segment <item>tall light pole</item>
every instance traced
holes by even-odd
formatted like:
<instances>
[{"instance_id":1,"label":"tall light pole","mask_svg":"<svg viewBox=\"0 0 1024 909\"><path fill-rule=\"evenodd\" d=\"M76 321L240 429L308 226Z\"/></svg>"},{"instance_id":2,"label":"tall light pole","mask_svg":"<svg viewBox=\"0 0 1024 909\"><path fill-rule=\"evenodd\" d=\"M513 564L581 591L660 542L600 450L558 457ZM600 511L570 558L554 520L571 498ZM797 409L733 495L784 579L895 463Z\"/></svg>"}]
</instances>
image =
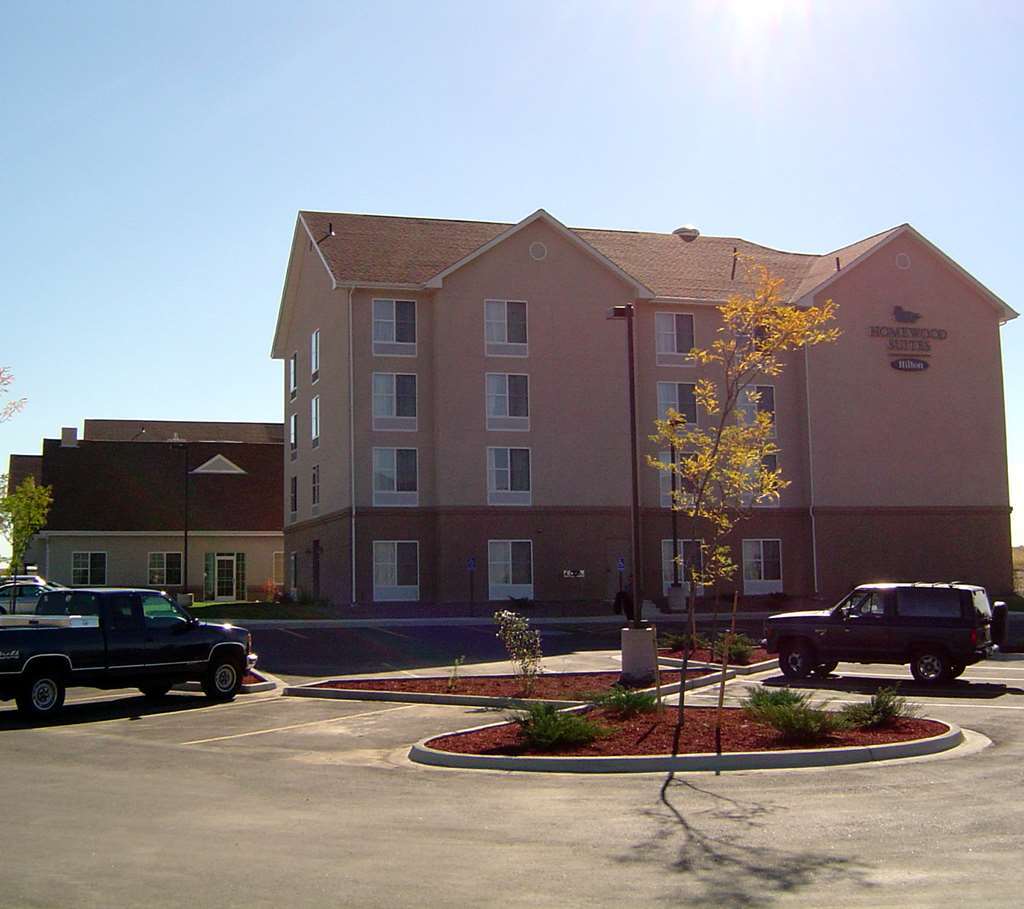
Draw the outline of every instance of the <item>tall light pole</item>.
<instances>
[{"instance_id":1,"label":"tall light pole","mask_svg":"<svg viewBox=\"0 0 1024 909\"><path fill-rule=\"evenodd\" d=\"M637 460L637 439L636 394L634 345L634 323L635 307L632 303L612 306L608 313L607 319L625 319L627 327L627 364L630 432L630 458L632 485L631 516L632 544L633 590L634 605L633 614L633 628L643 628L641 616L643 599L642 583L643 575L640 527L639 498L639 480Z\"/></svg>"}]
</instances>

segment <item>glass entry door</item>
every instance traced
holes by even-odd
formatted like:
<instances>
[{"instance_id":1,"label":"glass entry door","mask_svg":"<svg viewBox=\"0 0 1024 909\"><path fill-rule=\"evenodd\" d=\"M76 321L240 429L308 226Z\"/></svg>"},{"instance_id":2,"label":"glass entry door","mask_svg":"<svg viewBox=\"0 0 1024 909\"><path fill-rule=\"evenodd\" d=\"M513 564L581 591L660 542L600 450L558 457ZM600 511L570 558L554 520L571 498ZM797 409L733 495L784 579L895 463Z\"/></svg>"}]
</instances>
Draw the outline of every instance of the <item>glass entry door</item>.
<instances>
[{"instance_id":1,"label":"glass entry door","mask_svg":"<svg viewBox=\"0 0 1024 909\"><path fill-rule=\"evenodd\" d=\"M220 600L236 600L235 581L235 554L218 554L216 558L215 575L215 599Z\"/></svg>"}]
</instances>

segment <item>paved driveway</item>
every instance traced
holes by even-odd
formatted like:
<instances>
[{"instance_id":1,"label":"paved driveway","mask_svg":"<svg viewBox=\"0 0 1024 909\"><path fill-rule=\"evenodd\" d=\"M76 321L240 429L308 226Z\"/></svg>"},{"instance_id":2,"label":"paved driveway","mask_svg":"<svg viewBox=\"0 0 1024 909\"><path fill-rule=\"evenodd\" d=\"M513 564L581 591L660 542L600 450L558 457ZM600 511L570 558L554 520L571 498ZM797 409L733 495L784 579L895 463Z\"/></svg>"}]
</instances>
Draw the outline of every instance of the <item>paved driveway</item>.
<instances>
[{"instance_id":1,"label":"paved driveway","mask_svg":"<svg viewBox=\"0 0 1024 909\"><path fill-rule=\"evenodd\" d=\"M969 899L993 906L1019 905L1023 882L1019 810L1024 752L1024 660L972 666L965 681L934 693L908 688L929 715L953 720L989 736L996 744L969 756L848 769L685 776L660 797L663 775L581 777L444 770L410 765L404 757L410 741L493 719L477 709L249 696L227 705L210 705L200 696L175 694L157 708L127 693L77 691L61 724L27 728L8 705L0 708L0 804L7 822L0 842L1 906L369 906L650 906L658 904L720 906L937 906ZM899 668L843 666L821 694L841 702L910 675ZM565 667L613 665L614 653L596 652L556 660ZM730 683L731 699L757 679Z\"/></svg>"}]
</instances>

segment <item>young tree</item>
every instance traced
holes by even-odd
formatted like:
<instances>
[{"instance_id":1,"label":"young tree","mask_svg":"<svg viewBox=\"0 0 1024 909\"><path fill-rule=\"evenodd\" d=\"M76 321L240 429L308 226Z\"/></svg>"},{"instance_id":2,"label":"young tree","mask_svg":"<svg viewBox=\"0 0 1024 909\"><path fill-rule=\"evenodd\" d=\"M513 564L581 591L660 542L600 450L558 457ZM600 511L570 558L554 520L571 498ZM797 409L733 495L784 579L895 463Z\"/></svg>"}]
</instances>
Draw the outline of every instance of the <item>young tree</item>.
<instances>
[{"instance_id":1,"label":"young tree","mask_svg":"<svg viewBox=\"0 0 1024 909\"><path fill-rule=\"evenodd\" d=\"M7 401L3 406L0 406L0 423L6 422L25 406L25 398ZM8 388L14 383L14 378L8 367L0 367L0 395L5 395L9 393Z\"/></svg>"},{"instance_id":2,"label":"young tree","mask_svg":"<svg viewBox=\"0 0 1024 909\"><path fill-rule=\"evenodd\" d=\"M12 578L17 572L18 566L23 564L24 555L33 536L44 526L52 501L52 487L36 485L34 477L28 476L16 489L11 490L5 477L4 487L8 490L0 501L0 531L11 545L10 571ZM12 586L12 599L15 592Z\"/></svg>"},{"instance_id":3,"label":"young tree","mask_svg":"<svg viewBox=\"0 0 1024 909\"><path fill-rule=\"evenodd\" d=\"M648 457L650 466L675 473L677 490L672 508L685 514L691 522L690 539L702 539L701 559L682 564L682 576L690 582L689 617L691 643L695 629L694 600L696 587L716 584L733 576L736 567L728 541L735 526L754 504L775 501L787 483L773 457L778 452L771 409L763 406L755 387L760 379L778 376L783 370L786 354L804 347L836 341L840 331L832 325L836 309L830 299L820 306L798 307L783 302L781 291L783 279L773 276L765 266L754 264L746 268L755 285L751 293L733 295L719 310L722 322L709 348L693 348L690 353L704 374L695 384L695 403L707 416L704 425L686 420L685 416L673 410L656 422L656 432L650 437L662 450L674 448L680 455L674 464ZM684 696L680 691L675 750L683 720ZM685 673L689 647L683 648Z\"/></svg>"}]
</instances>

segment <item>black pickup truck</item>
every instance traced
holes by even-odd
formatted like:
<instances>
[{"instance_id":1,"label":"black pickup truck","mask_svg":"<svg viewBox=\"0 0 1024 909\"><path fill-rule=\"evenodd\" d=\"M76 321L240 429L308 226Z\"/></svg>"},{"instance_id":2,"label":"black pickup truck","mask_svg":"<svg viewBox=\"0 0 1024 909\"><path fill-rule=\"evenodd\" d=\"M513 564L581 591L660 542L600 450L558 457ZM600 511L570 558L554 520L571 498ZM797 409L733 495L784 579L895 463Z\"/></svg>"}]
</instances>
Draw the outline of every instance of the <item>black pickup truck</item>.
<instances>
[{"instance_id":1,"label":"black pickup truck","mask_svg":"<svg viewBox=\"0 0 1024 909\"><path fill-rule=\"evenodd\" d=\"M63 707L66 687L80 686L110 689L137 687L149 698L161 698L173 685L186 681L200 681L209 698L229 701L237 693L247 668L255 663L249 632L242 628L200 622L166 596L155 590L99 588L49 591L40 597L34 616L0 616L0 700L16 699L20 712L34 718L53 716Z\"/></svg>"},{"instance_id":2,"label":"black pickup truck","mask_svg":"<svg viewBox=\"0 0 1024 909\"><path fill-rule=\"evenodd\" d=\"M1002 603L990 604L986 589L973 585L941 582L872 584L858 586L832 609L824 611L785 613L772 616L765 622L765 650L779 654L780 669L788 678L803 678L813 674L826 676L841 662L909 664L916 681L933 684L953 680L968 666L993 654L993 638L1001 644L1006 625L1006 606Z\"/></svg>"}]
</instances>

